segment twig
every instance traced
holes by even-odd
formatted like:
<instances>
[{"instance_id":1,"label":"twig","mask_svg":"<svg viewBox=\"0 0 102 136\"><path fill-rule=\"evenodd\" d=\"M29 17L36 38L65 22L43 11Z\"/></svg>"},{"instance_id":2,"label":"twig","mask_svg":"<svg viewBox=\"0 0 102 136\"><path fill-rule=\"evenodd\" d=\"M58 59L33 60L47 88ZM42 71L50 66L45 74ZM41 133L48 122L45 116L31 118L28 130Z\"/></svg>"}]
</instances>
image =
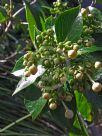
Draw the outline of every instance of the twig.
<instances>
[{"instance_id":1,"label":"twig","mask_svg":"<svg viewBox=\"0 0 102 136\"><path fill-rule=\"evenodd\" d=\"M17 43L18 43L18 41L14 36L9 33L7 33L8 36Z\"/></svg>"},{"instance_id":2,"label":"twig","mask_svg":"<svg viewBox=\"0 0 102 136\"><path fill-rule=\"evenodd\" d=\"M22 8L15 12L12 17L15 18L23 9L24 11L24 7L22 7ZM37 0L34 0L34 1L30 3L30 5L34 4L36 1Z\"/></svg>"},{"instance_id":3,"label":"twig","mask_svg":"<svg viewBox=\"0 0 102 136\"><path fill-rule=\"evenodd\" d=\"M82 130L83 135L86 136L90 136L88 131L88 127L86 123L80 113L77 111L77 117L80 124L80 126Z\"/></svg>"},{"instance_id":4,"label":"twig","mask_svg":"<svg viewBox=\"0 0 102 136\"><path fill-rule=\"evenodd\" d=\"M19 119L14 122L13 122L2 129L0 129L0 133L1 133L15 125L24 120L30 117L32 113L29 114Z\"/></svg>"},{"instance_id":5,"label":"twig","mask_svg":"<svg viewBox=\"0 0 102 136\"><path fill-rule=\"evenodd\" d=\"M27 22L21 22L21 24L25 25L29 25L28 24Z\"/></svg>"},{"instance_id":6,"label":"twig","mask_svg":"<svg viewBox=\"0 0 102 136\"><path fill-rule=\"evenodd\" d=\"M68 111L68 108L64 102L65 101L61 101L66 111L67 109Z\"/></svg>"},{"instance_id":7,"label":"twig","mask_svg":"<svg viewBox=\"0 0 102 136\"><path fill-rule=\"evenodd\" d=\"M6 61L16 56L17 54L17 52L14 52L12 55L6 58L4 59L6 60L0 60L1 64L2 63L8 62Z\"/></svg>"},{"instance_id":8,"label":"twig","mask_svg":"<svg viewBox=\"0 0 102 136\"><path fill-rule=\"evenodd\" d=\"M12 12L10 11L11 12L10 15L11 18L14 19L22 10L24 10L24 7L23 7L17 11L13 15L11 15ZM7 33L12 23L11 19L10 19L9 23L7 24L7 26L4 32ZM30 3L31 6L33 4L37 1L35 0L33 2ZM12 9L12 6L10 6L11 8L10 10ZM11 3L11 2L10 2ZM11 4L10 4L11 5Z\"/></svg>"},{"instance_id":9,"label":"twig","mask_svg":"<svg viewBox=\"0 0 102 136\"><path fill-rule=\"evenodd\" d=\"M46 126L48 127L54 130L54 131L58 131L60 133L64 133L62 131L53 125L46 121L42 119L40 119L40 123L41 121L44 125L48 125Z\"/></svg>"},{"instance_id":10,"label":"twig","mask_svg":"<svg viewBox=\"0 0 102 136\"><path fill-rule=\"evenodd\" d=\"M86 73L87 76L92 83L94 83L94 81L88 73Z\"/></svg>"},{"instance_id":11,"label":"twig","mask_svg":"<svg viewBox=\"0 0 102 136\"><path fill-rule=\"evenodd\" d=\"M13 6L12 0L10 0L10 6L9 15L10 19L7 25L5 30L3 31L6 33L7 33L11 25L12 21L11 20L12 16L12 12Z\"/></svg>"},{"instance_id":12,"label":"twig","mask_svg":"<svg viewBox=\"0 0 102 136\"><path fill-rule=\"evenodd\" d=\"M34 134L28 133L15 133L11 132L13 133L9 132L7 133L1 133L2 136L37 136L39 135L32 133Z\"/></svg>"},{"instance_id":13,"label":"twig","mask_svg":"<svg viewBox=\"0 0 102 136\"><path fill-rule=\"evenodd\" d=\"M6 33L7 33L11 25L11 20L10 20L7 25L4 31Z\"/></svg>"},{"instance_id":14,"label":"twig","mask_svg":"<svg viewBox=\"0 0 102 136\"><path fill-rule=\"evenodd\" d=\"M14 78L9 77L2 75L0 75L0 79L12 80L14 82L18 83L18 80Z\"/></svg>"}]
</instances>

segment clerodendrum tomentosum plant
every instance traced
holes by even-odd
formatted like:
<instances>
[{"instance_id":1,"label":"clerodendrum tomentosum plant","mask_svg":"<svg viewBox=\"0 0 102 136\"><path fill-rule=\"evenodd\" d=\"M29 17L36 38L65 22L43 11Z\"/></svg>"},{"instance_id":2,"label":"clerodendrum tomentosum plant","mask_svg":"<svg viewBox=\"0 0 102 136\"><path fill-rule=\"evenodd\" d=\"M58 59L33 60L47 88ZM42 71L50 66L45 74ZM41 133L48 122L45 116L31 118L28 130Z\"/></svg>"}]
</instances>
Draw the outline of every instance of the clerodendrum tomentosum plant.
<instances>
[{"instance_id":1,"label":"clerodendrum tomentosum plant","mask_svg":"<svg viewBox=\"0 0 102 136\"><path fill-rule=\"evenodd\" d=\"M54 8L50 8L50 16L44 16L44 12L38 16L33 15L33 11L29 4L25 1L26 16L28 23L28 27L30 36L35 48L35 51L29 51L22 57L18 60L13 71L13 74L23 76L17 87L14 93L15 94L24 89L25 104L28 110L31 114L34 120L41 112L47 112L62 126L70 131L75 131L72 129L76 128L80 130L83 129L82 135L88 135L85 127L83 118L89 121L92 121L93 117L91 113L94 112L95 101L92 100L97 97L99 98L97 93L101 92L102 88L102 84L96 80L98 75L101 73L101 60L97 59L92 53L97 51L101 51L102 47L97 46L97 40L93 35L98 33L102 33L102 16L99 10L90 6L84 9L80 6L73 8L69 8L67 3L60 0L56 1L58 2L54 2ZM84 124L80 127L77 122Z\"/></svg>"}]
</instances>

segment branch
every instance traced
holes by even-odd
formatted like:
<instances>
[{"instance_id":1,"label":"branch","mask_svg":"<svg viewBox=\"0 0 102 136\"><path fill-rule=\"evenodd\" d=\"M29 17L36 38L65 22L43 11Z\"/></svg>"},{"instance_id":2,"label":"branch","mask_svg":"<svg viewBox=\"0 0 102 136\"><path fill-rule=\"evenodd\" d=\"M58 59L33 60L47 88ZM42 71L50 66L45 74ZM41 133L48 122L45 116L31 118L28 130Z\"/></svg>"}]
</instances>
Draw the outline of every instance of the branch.
<instances>
[{"instance_id":1,"label":"branch","mask_svg":"<svg viewBox=\"0 0 102 136\"><path fill-rule=\"evenodd\" d=\"M30 117L32 113L29 114L19 119L14 122L13 122L2 129L0 129L0 133L1 133L15 125L24 120Z\"/></svg>"}]
</instances>

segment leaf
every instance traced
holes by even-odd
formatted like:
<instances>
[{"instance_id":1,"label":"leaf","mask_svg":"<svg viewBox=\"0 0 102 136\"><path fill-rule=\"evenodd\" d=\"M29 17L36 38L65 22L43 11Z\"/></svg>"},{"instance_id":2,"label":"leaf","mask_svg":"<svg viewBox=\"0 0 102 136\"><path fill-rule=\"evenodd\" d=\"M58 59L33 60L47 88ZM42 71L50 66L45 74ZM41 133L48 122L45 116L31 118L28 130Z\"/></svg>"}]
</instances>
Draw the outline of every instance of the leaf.
<instances>
[{"instance_id":1,"label":"leaf","mask_svg":"<svg viewBox=\"0 0 102 136\"><path fill-rule=\"evenodd\" d=\"M33 84L31 84L31 85L24 89L24 91L23 95L26 100L28 100L32 101L36 100L41 97L42 93L40 89L36 86Z\"/></svg>"},{"instance_id":2,"label":"leaf","mask_svg":"<svg viewBox=\"0 0 102 136\"><path fill-rule=\"evenodd\" d=\"M77 117L76 115L74 122L73 127L69 133L69 135L67 136L82 136L82 133L81 128L79 122L77 118ZM76 128L76 126L77 126L77 127Z\"/></svg>"},{"instance_id":3,"label":"leaf","mask_svg":"<svg viewBox=\"0 0 102 136\"><path fill-rule=\"evenodd\" d=\"M88 121L92 121L92 116L91 115L92 109L90 104L87 100L83 94L77 91L75 91L75 94L77 106L78 113L79 111L83 117L84 118L88 120Z\"/></svg>"},{"instance_id":4,"label":"leaf","mask_svg":"<svg viewBox=\"0 0 102 136\"><path fill-rule=\"evenodd\" d=\"M78 55L81 55L90 53L98 51L102 51L102 47L93 46L91 47L86 47L88 48L84 47L78 51Z\"/></svg>"},{"instance_id":5,"label":"leaf","mask_svg":"<svg viewBox=\"0 0 102 136\"><path fill-rule=\"evenodd\" d=\"M42 29L41 22L40 17L41 19L41 14L39 10L35 5L33 9L31 6L32 5L28 5L30 4L25 0L24 1L25 3L26 17L28 24L29 33L32 41L34 44L35 36L34 28L35 30L34 26L36 26L40 31Z\"/></svg>"},{"instance_id":6,"label":"leaf","mask_svg":"<svg viewBox=\"0 0 102 136\"><path fill-rule=\"evenodd\" d=\"M96 3L102 4L102 0L95 0L98 2Z\"/></svg>"},{"instance_id":7,"label":"leaf","mask_svg":"<svg viewBox=\"0 0 102 136\"><path fill-rule=\"evenodd\" d=\"M21 81L19 82L16 88L16 89L13 94L14 96L16 94L27 87L35 82L35 80L45 72L45 69L40 65L38 65L38 72L34 75L30 75L32 76L25 78L26 77L22 77Z\"/></svg>"},{"instance_id":8,"label":"leaf","mask_svg":"<svg viewBox=\"0 0 102 136\"><path fill-rule=\"evenodd\" d=\"M71 119L69 119L65 118L65 109L63 105L62 104L61 102L59 106L58 104L57 110L56 108L53 112L52 109L50 112L53 118L56 122L57 124L58 122L58 126L59 124L62 128L66 129L64 128L69 128L69 130L72 128L74 120L74 118L76 114L76 104L74 96L73 99L71 102L66 102L66 104L70 110L71 108L74 113L74 117Z\"/></svg>"},{"instance_id":9,"label":"leaf","mask_svg":"<svg viewBox=\"0 0 102 136\"><path fill-rule=\"evenodd\" d=\"M25 105L27 109L31 114L32 112L32 119L35 120L39 115L42 111L45 106L45 105L47 101L48 100L46 100L41 97L37 100L35 101L33 101L25 100Z\"/></svg>"},{"instance_id":10,"label":"leaf","mask_svg":"<svg viewBox=\"0 0 102 136\"><path fill-rule=\"evenodd\" d=\"M101 47L102 45L102 37L100 33L95 33L92 35L95 40L95 45L97 45Z\"/></svg>"},{"instance_id":11,"label":"leaf","mask_svg":"<svg viewBox=\"0 0 102 136\"><path fill-rule=\"evenodd\" d=\"M95 109L102 109L102 96L95 93L94 93L90 87L86 81L84 84L85 85L84 89L85 87L84 94L89 102L90 102L93 108L93 109L97 110ZM86 87L87 85L87 89Z\"/></svg>"},{"instance_id":12,"label":"leaf","mask_svg":"<svg viewBox=\"0 0 102 136\"><path fill-rule=\"evenodd\" d=\"M23 65L24 58L22 57L17 60L15 65L12 71L12 72L20 70L25 67Z\"/></svg>"},{"instance_id":13,"label":"leaf","mask_svg":"<svg viewBox=\"0 0 102 136\"><path fill-rule=\"evenodd\" d=\"M0 23L1 23L5 22L7 18L7 14L5 9L1 6L0 7Z\"/></svg>"},{"instance_id":14,"label":"leaf","mask_svg":"<svg viewBox=\"0 0 102 136\"><path fill-rule=\"evenodd\" d=\"M55 24L55 20L53 16L49 16L45 21L45 26L46 30L50 28Z\"/></svg>"},{"instance_id":15,"label":"leaf","mask_svg":"<svg viewBox=\"0 0 102 136\"><path fill-rule=\"evenodd\" d=\"M70 9L64 12L56 19L55 24L55 28L57 39L59 42L64 41L66 38L66 40L77 41L80 37L82 30L83 25L82 18L81 14L79 14L79 7L75 7L75 8Z\"/></svg>"},{"instance_id":16,"label":"leaf","mask_svg":"<svg viewBox=\"0 0 102 136\"><path fill-rule=\"evenodd\" d=\"M70 32L69 33L67 37L67 39L73 41L73 42L78 40L80 38L82 31L83 23L82 19L82 15L80 13L75 20L75 22L74 22Z\"/></svg>"},{"instance_id":17,"label":"leaf","mask_svg":"<svg viewBox=\"0 0 102 136\"><path fill-rule=\"evenodd\" d=\"M88 7L89 9L91 14L93 14L98 20L102 21L102 15L100 10L94 7L90 6Z\"/></svg>"},{"instance_id":18,"label":"leaf","mask_svg":"<svg viewBox=\"0 0 102 136\"><path fill-rule=\"evenodd\" d=\"M21 69L19 70L18 70L12 73L13 75L18 77L22 77L22 76L24 73L25 69Z\"/></svg>"}]
</instances>

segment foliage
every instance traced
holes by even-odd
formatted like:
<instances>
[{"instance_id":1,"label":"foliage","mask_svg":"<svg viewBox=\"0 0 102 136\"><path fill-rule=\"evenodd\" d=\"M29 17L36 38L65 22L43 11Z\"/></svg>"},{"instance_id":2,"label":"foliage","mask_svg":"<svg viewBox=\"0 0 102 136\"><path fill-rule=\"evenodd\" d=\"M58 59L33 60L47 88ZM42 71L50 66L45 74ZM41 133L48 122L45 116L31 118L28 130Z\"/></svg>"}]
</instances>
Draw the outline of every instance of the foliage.
<instances>
[{"instance_id":1,"label":"foliage","mask_svg":"<svg viewBox=\"0 0 102 136\"><path fill-rule=\"evenodd\" d=\"M101 96L102 85L96 78L101 66L101 61L99 61L97 57L95 59L94 54L98 51L102 51L102 47L96 43L97 39L94 39L93 35L97 34L102 32L102 16L100 12L96 9L92 7L88 7L85 9L81 8L81 4L78 7L70 8L66 2L62 2L61 0L57 0L52 7L47 8L49 15L40 8L34 8L34 10L28 1L24 0L26 16L26 18L28 25L28 30L25 31L26 38L30 37L31 39L33 48L28 48L26 54L17 61L13 70L13 74L17 76L21 76L21 79L16 88L13 94L14 95L19 92L25 93L24 97L26 109L30 112L24 119L30 116L35 120L42 113L47 113L64 129L66 129L66 133L81 133L86 136L89 136L84 119L91 122L95 116L95 112L102 108L102 107L95 103L95 108L93 102L96 101L101 104L102 102L100 98ZM12 16L12 2L9 8L1 8L0 13L0 21L6 24L7 18L15 18L15 15ZM73 125L76 121L76 126ZM93 115L91 114L93 111Z\"/></svg>"}]
</instances>

